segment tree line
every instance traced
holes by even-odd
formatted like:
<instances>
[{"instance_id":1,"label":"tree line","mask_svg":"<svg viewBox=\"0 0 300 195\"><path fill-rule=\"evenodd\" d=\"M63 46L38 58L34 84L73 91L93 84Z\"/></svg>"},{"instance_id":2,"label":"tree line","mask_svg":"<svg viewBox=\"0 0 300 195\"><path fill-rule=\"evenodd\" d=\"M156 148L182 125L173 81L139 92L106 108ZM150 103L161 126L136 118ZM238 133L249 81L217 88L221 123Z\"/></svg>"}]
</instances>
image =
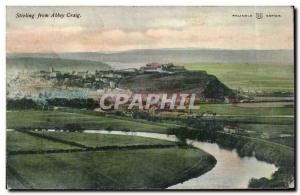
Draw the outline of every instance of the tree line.
<instances>
[{"instance_id":1,"label":"tree line","mask_svg":"<svg viewBox=\"0 0 300 195\"><path fill-rule=\"evenodd\" d=\"M23 98L21 99L8 99L7 102L7 110L24 110L29 109L46 110L51 109L54 107L69 107L81 109L85 108L86 109L94 109L98 107L98 102L91 98L84 99L78 98L69 99L67 98L54 98L48 99L44 101L36 101L32 99L27 98Z\"/></svg>"}]
</instances>

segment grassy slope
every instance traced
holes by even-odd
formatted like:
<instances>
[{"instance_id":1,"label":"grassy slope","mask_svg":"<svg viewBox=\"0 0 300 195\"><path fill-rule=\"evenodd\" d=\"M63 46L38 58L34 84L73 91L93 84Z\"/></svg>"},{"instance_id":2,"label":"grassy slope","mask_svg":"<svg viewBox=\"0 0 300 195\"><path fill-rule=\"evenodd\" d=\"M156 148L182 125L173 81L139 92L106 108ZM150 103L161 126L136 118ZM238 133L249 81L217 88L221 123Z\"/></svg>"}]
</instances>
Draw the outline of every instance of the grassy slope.
<instances>
[{"instance_id":1,"label":"grassy slope","mask_svg":"<svg viewBox=\"0 0 300 195\"><path fill-rule=\"evenodd\" d=\"M157 123L153 123L149 124L145 123L119 119L100 116L95 116L86 114L74 113L63 112L57 111L14 111L12 112L7 112L7 127L11 128L30 127L35 128L39 127L48 128L62 127L66 124L70 124L71 123L76 124L80 124L83 128L88 129L104 129L109 128L117 130L122 130L126 129L128 130L135 131L154 132L165 133L167 128L173 125L164 125Z\"/></svg>"},{"instance_id":2,"label":"grassy slope","mask_svg":"<svg viewBox=\"0 0 300 195\"><path fill-rule=\"evenodd\" d=\"M8 163L13 169L17 171L19 177L23 178L33 189L95 189L100 188L119 189L142 188L140 189L155 188L163 188L182 181L188 177L198 176L212 168L216 162L213 157L199 150L193 149L178 149L154 149L130 151L72 153L66 154L26 155L8 156Z\"/></svg>"},{"instance_id":3,"label":"grassy slope","mask_svg":"<svg viewBox=\"0 0 300 195\"><path fill-rule=\"evenodd\" d=\"M211 74L215 75L220 81L225 83L229 87L234 89L241 88L245 90L253 90L276 91L294 91L294 81L293 83L294 75L294 65L271 65L263 64L265 65L245 64L199 64L195 63L193 64L185 64L184 66L189 70L204 70Z\"/></svg>"}]
</instances>

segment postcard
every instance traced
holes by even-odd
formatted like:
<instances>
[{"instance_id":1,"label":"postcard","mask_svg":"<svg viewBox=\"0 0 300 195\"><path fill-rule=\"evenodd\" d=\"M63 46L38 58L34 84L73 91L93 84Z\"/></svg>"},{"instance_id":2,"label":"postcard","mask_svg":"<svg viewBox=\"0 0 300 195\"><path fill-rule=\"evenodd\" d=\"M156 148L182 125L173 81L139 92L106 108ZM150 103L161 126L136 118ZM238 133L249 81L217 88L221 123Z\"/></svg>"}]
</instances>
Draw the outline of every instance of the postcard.
<instances>
[{"instance_id":1,"label":"postcard","mask_svg":"<svg viewBox=\"0 0 300 195\"><path fill-rule=\"evenodd\" d=\"M6 6L6 31L6 178L8 190L160 190L295 190L295 114L294 7L283 6L273 7L262 6L258 7L142 6Z\"/></svg>"}]
</instances>

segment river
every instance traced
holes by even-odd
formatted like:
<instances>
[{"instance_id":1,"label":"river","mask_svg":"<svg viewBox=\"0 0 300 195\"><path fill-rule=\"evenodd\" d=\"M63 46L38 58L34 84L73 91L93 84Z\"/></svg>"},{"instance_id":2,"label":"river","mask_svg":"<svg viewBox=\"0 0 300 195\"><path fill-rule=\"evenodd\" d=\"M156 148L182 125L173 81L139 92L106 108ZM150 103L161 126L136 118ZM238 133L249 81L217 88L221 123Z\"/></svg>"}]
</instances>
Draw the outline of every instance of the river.
<instances>
[{"instance_id":1,"label":"river","mask_svg":"<svg viewBox=\"0 0 300 195\"><path fill-rule=\"evenodd\" d=\"M243 189L247 188L250 178L258 178L265 177L270 178L272 174L277 170L276 166L272 164L257 160L255 157L239 157L235 150L232 151L220 148L216 143L210 143L191 140L188 140L188 143L199 149L203 150L212 155L216 158L217 162L216 166L211 170L204 174L196 178L193 178L186 181L169 187L168 189ZM160 139L165 140L171 141L175 141L178 139L173 135L169 135L156 133L134 132L111 131L101 130L85 130L84 133L98 133L107 134L128 135L137 136Z\"/></svg>"}]
</instances>

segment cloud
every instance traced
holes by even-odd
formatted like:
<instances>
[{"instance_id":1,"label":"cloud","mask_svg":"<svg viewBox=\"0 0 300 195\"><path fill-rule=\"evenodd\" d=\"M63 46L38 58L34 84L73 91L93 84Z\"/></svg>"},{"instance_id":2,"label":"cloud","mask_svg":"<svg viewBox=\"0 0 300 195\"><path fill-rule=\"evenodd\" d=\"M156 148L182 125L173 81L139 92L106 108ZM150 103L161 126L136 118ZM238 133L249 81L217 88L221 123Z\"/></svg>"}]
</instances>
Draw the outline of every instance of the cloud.
<instances>
[{"instance_id":1,"label":"cloud","mask_svg":"<svg viewBox=\"0 0 300 195\"><path fill-rule=\"evenodd\" d=\"M78 7L74 8L62 7L55 8L51 7L52 11L66 11L72 9L81 13L83 19L55 19L51 19L42 21L28 20L15 20L14 13L21 10L29 12L33 9L36 14L40 7L18 9L18 8L8 8L7 27L7 52L11 53L16 52L59 52L82 51L90 52L93 51L115 51L132 49L151 48L184 48L188 47L205 48L246 49L293 49L293 26L292 9L283 8L275 10L282 14L281 18L271 18L258 21L254 18L233 18L231 13L249 12L254 10L247 8L234 9L229 7L223 8L201 8L193 7L189 8L177 7L152 7L148 8L130 7L120 7L103 9L103 7Z\"/></svg>"}]
</instances>

